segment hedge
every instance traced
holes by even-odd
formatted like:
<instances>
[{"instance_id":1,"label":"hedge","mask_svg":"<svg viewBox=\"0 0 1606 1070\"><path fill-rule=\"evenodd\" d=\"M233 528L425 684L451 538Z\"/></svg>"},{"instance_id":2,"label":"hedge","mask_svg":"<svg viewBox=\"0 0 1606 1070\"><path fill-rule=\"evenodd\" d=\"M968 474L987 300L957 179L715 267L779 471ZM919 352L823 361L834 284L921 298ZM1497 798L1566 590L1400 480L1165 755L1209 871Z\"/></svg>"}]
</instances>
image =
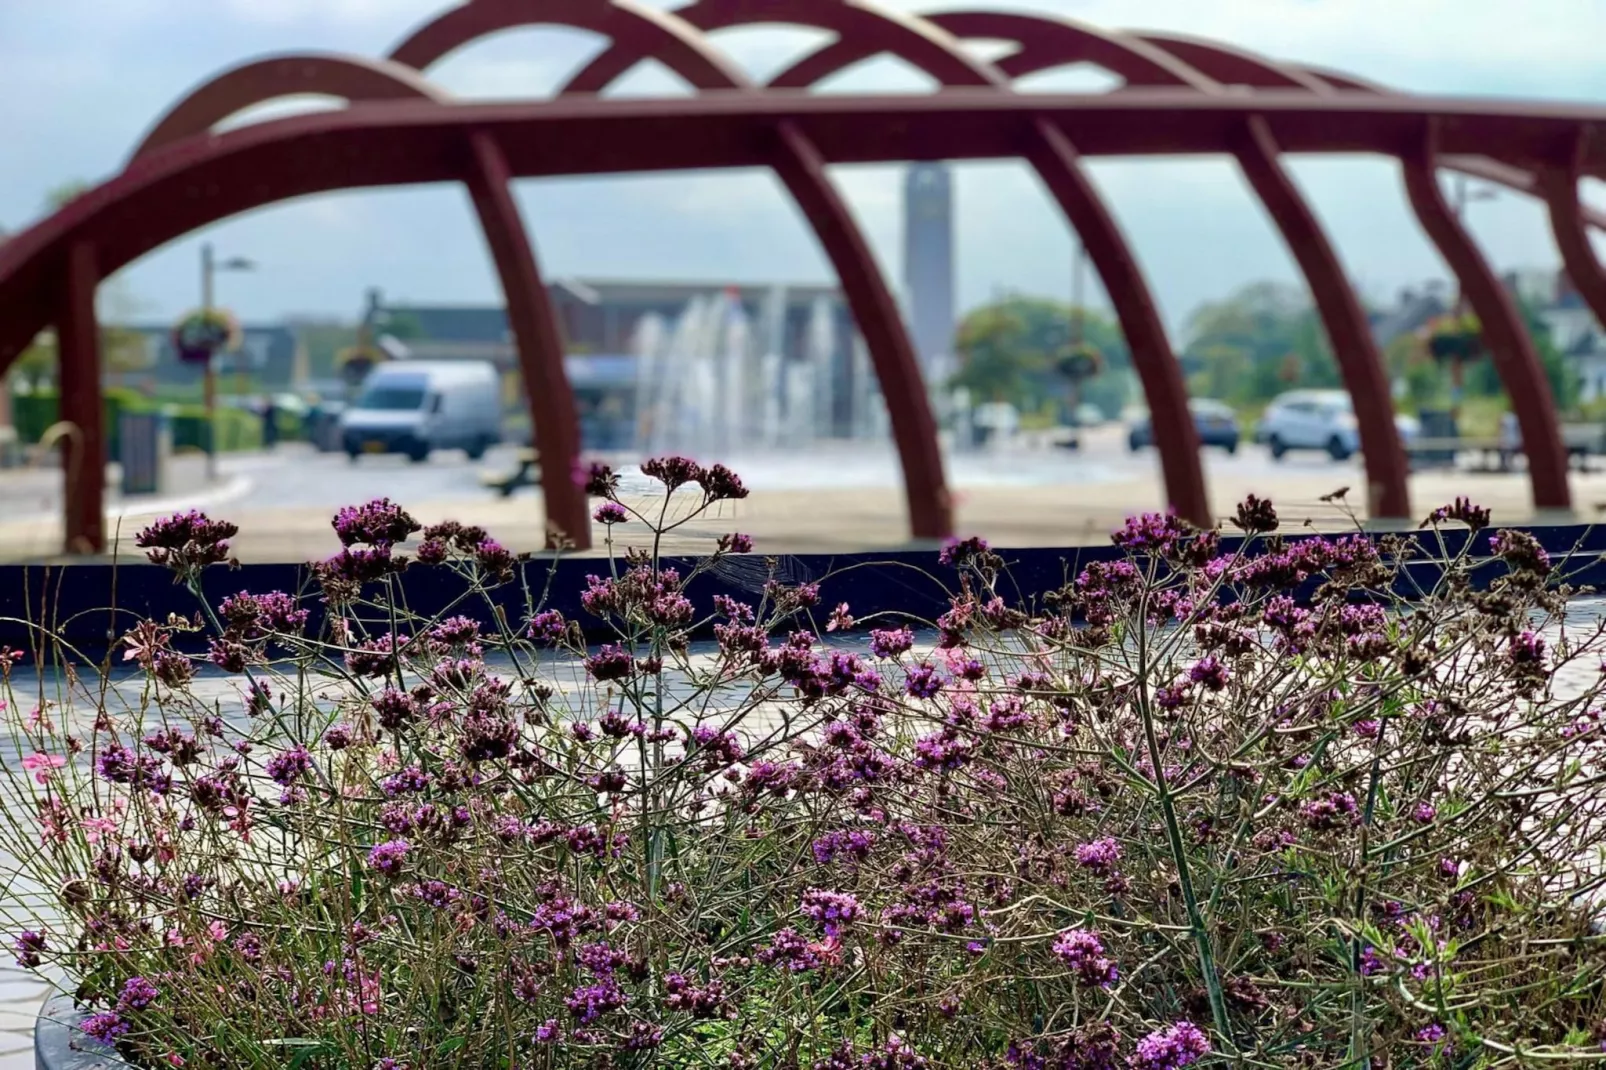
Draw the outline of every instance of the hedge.
<instances>
[{"instance_id":1,"label":"hedge","mask_svg":"<svg viewBox=\"0 0 1606 1070\"><path fill-rule=\"evenodd\" d=\"M104 414L107 439L107 457L114 461L120 456L120 417L123 412L151 412L160 409L171 413L173 449L203 450L206 442L205 409L200 405L156 406L138 392L110 388L104 394ZM35 444L58 418L58 396L52 392L13 395L12 417L20 443ZM262 444L261 419L254 414L233 408L221 408L215 413L219 452L259 449ZM299 438L303 431L301 419L293 414L280 412L277 419L281 442Z\"/></svg>"}]
</instances>

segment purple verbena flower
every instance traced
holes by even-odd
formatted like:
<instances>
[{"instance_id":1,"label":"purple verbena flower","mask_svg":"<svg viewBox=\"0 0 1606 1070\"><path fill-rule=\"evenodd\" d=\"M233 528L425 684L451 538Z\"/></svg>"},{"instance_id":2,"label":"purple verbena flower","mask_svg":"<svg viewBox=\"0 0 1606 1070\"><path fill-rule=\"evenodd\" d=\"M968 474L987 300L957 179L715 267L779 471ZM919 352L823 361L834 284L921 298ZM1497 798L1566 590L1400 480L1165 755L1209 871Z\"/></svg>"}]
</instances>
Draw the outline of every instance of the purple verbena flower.
<instances>
[{"instance_id":1,"label":"purple verbena flower","mask_svg":"<svg viewBox=\"0 0 1606 1070\"><path fill-rule=\"evenodd\" d=\"M1179 1070L1196 1062L1212 1050L1208 1037L1193 1022L1179 1021L1169 1026L1151 1033L1139 1041L1129 1064L1137 1070Z\"/></svg>"},{"instance_id":2,"label":"purple verbena flower","mask_svg":"<svg viewBox=\"0 0 1606 1070\"><path fill-rule=\"evenodd\" d=\"M379 872L389 877L399 876L406 857L412 848L406 840L393 840L376 845L370 850L368 858L369 865Z\"/></svg>"},{"instance_id":3,"label":"purple verbena flower","mask_svg":"<svg viewBox=\"0 0 1606 1070\"><path fill-rule=\"evenodd\" d=\"M130 1031L130 1024L117 1013L108 1011L94 1014L84 1020L79 1027L85 1034L107 1045L113 1044L122 1036Z\"/></svg>"},{"instance_id":4,"label":"purple verbena flower","mask_svg":"<svg viewBox=\"0 0 1606 1070\"><path fill-rule=\"evenodd\" d=\"M125 982L118 1001L118 1011L122 1013L145 1010L160 997L160 989L149 980L141 976L133 976Z\"/></svg>"},{"instance_id":5,"label":"purple verbena flower","mask_svg":"<svg viewBox=\"0 0 1606 1070\"><path fill-rule=\"evenodd\" d=\"M1107 837L1081 844L1075 848L1074 856L1078 864L1102 876L1110 874L1123 855L1123 849L1119 842L1112 838Z\"/></svg>"},{"instance_id":6,"label":"purple verbena flower","mask_svg":"<svg viewBox=\"0 0 1606 1070\"><path fill-rule=\"evenodd\" d=\"M1118 965L1108 956L1097 931L1083 928L1074 928L1059 934L1053 945L1053 953L1079 976L1083 983L1104 988L1111 988L1119 978Z\"/></svg>"}]
</instances>

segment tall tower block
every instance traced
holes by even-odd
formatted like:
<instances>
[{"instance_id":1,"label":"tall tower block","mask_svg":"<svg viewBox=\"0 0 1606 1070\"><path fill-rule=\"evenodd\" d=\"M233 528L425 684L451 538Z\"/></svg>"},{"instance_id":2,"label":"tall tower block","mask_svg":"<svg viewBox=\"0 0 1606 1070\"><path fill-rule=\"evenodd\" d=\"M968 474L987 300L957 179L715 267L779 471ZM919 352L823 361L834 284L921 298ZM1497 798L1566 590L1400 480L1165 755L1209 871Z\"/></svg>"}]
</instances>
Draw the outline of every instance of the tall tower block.
<instances>
[{"instance_id":1,"label":"tall tower block","mask_svg":"<svg viewBox=\"0 0 1606 1070\"><path fill-rule=\"evenodd\" d=\"M953 343L956 326L953 197L952 171L945 162L911 164L905 178L904 290L905 308L914 344L929 388L939 388L954 371Z\"/></svg>"}]
</instances>

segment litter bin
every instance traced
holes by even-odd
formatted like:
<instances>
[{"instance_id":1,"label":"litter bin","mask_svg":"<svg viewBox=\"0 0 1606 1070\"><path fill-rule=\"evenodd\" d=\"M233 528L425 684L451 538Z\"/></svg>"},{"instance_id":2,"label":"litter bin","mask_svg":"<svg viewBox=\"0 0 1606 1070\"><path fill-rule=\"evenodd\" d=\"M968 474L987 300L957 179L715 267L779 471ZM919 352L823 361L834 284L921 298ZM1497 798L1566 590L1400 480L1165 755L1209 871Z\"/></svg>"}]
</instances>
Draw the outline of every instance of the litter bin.
<instances>
[{"instance_id":1,"label":"litter bin","mask_svg":"<svg viewBox=\"0 0 1606 1070\"><path fill-rule=\"evenodd\" d=\"M170 420L159 412L123 412L119 421L119 460L122 473L121 490L124 495L147 495L160 493L164 487L167 463L172 451L172 434Z\"/></svg>"},{"instance_id":2,"label":"litter bin","mask_svg":"<svg viewBox=\"0 0 1606 1070\"><path fill-rule=\"evenodd\" d=\"M1423 410L1418 413L1421 438L1429 440L1452 440L1460 437L1455 413L1450 410ZM1455 462L1455 451L1451 449L1420 450L1414 458L1422 465L1453 466Z\"/></svg>"}]
</instances>

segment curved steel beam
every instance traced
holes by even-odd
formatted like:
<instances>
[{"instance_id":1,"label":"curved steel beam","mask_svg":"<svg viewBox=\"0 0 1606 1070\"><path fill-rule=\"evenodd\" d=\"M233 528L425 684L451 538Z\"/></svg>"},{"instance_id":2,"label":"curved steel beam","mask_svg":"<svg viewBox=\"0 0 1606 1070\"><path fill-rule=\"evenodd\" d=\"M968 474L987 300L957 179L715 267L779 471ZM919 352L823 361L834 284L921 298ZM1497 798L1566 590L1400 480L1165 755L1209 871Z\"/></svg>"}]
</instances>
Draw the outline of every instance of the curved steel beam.
<instances>
[{"instance_id":1,"label":"curved steel beam","mask_svg":"<svg viewBox=\"0 0 1606 1070\"><path fill-rule=\"evenodd\" d=\"M512 172L498 143L482 131L469 134L469 160L465 181L498 272L519 360L540 468L548 548L590 549L592 542L588 495L578 477L582 442L575 395L567 374L566 353L557 317L519 209L512 193Z\"/></svg>"},{"instance_id":2,"label":"curved steel beam","mask_svg":"<svg viewBox=\"0 0 1606 1070\"><path fill-rule=\"evenodd\" d=\"M746 75L678 16L631 0L469 0L419 27L391 51L390 60L421 71L428 69L447 55L475 41L506 30L539 26L558 26L589 31L610 38L610 51L621 48L646 50L699 90L746 87Z\"/></svg>"},{"instance_id":3,"label":"curved steel beam","mask_svg":"<svg viewBox=\"0 0 1606 1070\"><path fill-rule=\"evenodd\" d=\"M1203 527L1213 521L1199 453L1198 433L1187 406L1186 387L1146 280L1112 213L1080 166L1074 146L1051 121L1033 122L1023 152L1078 233L1110 296L1152 410L1168 501L1178 514ZM885 52L900 57L948 87L985 87L1006 92L1009 83L997 70L966 55L952 36L931 22L888 12L864 0L725 0L698 0L675 13L705 32L753 23L782 22L837 32L843 46L831 62L842 65ZM617 47L598 56L571 81L569 90L599 91L641 58ZM803 88L840 68L807 61L780 76L772 86Z\"/></svg>"},{"instance_id":4,"label":"curved steel beam","mask_svg":"<svg viewBox=\"0 0 1606 1070\"><path fill-rule=\"evenodd\" d=\"M1599 323L1606 324L1606 273L1591 243L1581 207L1578 186L1578 159L1584 155L1586 134L1581 131L1574 147L1573 158L1566 167L1540 172L1538 178L1548 206L1551 226L1569 278Z\"/></svg>"},{"instance_id":5,"label":"curved steel beam","mask_svg":"<svg viewBox=\"0 0 1606 1070\"><path fill-rule=\"evenodd\" d=\"M1445 200L1436 175L1435 121L1428 121L1418 151L1401 159L1409 199L1422 225L1460 281L1464 293L1479 320L1486 341L1517 418L1530 474L1535 509L1571 510L1566 455L1558 425L1553 397L1536 349L1522 322L1515 302Z\"/></svg>"},{"instance_id":6,"label":"curved steel beam","mask_svg":"<svg viewBox=\"0 0 1606 1070\"><path fill-rule=\"evenodd\" d=\"M836 32L844 38L874 45L870 55L888 51L932 76L945 86L1000 86L1000 76L956 49L954 40L924 20L887 11L861 0L696 0L673 13L705 33L741 25L776 23L811 26ZM601 92L644 58L665 58L659 54L616 44L597 56L569 80L564 92Z\"/></svg>"},{"instance_id":7,"label":"curved steel beam","mask_svg":"<svg viewBox=\"0 0 1606 1070\"><path fill-rule=\"evenodd\" d=\"M774 132L780 122L795 123L830 163L919 159L991 159L1016 157L1034 122L1046 117L1064 129L1084 156L1228 152L1249 116L1261 116L1284 151L1398 155L1436 119L1439 154L1493 153L1509 165L1532 169L1566 166L1579 127L1591 132L1577 164L1581 176L1606 176L1606 107L1347 94L1321 99L1303 92L1210 97L1187 89L1105 94L1009 94L992 91L854 98L830 94L711 94L702 97L648 100L575 98L546 102L468 104L398 101L290 116L175 144L104 182L0 246L0 366L7 365L56 314L60 293L58 268L71 240L93 240L98 270L105 274L194 229L267 204L329 190L460 181L466 133L480 131L496 140L514 174L522 177L754 167L772 164Z\"/></svg>"},{"instance_id":8,"label":"curved steel beam","mask_svg":"<svg viewBox=\"0 0 1606 1070\"><path fill-rule=\"evenodd\" d=\"M464 179L503 287L542 472L542 492L550 547L566 543L582 551L592 546L587 497L574 478L581 446L574 394L567 375L564 346L538 264L514 199L494 189L496 177L509 173L505 159L495 141L473 134L464 155ZM134 153L135 161L170 144L210 130L217 123L246 108L285 96L312 93L343 98L348 102L416 99L446 102L451 98L406 64L340 56L281 56L232 69L193 91L159 122Z\"/></svg>"},{"instance_id":9,"label":"curved steel beam","mask_svg":"<svg viewBox=\"0 0 1606 1070\"><path fill-rule=\"evenodd\" d=\"M1364 312L1332 244L1312 209L1281 165L1277 142L1261 120L1250 118L1232 150L1243 174L1298 264L1315 303L1345 385L1353 400L1368 485L1367 506L1371 517L1410 517L1409 467L1394 418L1384 363ZM1188 87L1209 95L1225 92L1221 83L1148 41L1056 19L985 12L965 12L934 15L933 22L959 35L1008 40L1023 46L1000 65L1018 78L1069 62L1094 62L1135 85Z\"/></svg>"},{"instance_id":10,"label":"curved steel beam","mask_svg":"<svg viewBox=\"0 0 1606 1070\"><path fill-rule=\"evenodd\" d=\"M1480 156L1443 156L1437 162L1441 168L1449 170L1543 200L1548 200L1540 178L1533 173ZM1394 95L1397 91L1374 81L1345 73L1318 67L1303 66L1304 72L1318 78L1339 90L1381 95ZM1606 213L1592 208L1579 202L1578 209L1587 226L1606 230Z\"/></svg>"},{"instance_id":11,"label":"curved steel beam","mask_svg":"<svg viewBox=\"0 0 1606 1070\"><path fill-rule=\"evenodd\" d=\"M1188 35L1147 31L1124 31L1127 35L1166 52L1223 85L1240 85L1255 88L1278 88L1301 89L1320 95L1331 95L1335 89L1319 77L1294 66L1279 63L1251 52Z\"/></svg>"},{"instance_id":12,"label":"curved steel beam","mask_svg":"<svg viewBox=\"0 0 1606 1070\"><path fill-rule=\"evenodd\" d=\"M774 169L811 226L838 275L846 299L863 336L887 404L893 436L904 473L911 532L916 538L939 539L953 534L952 504L928 393L914 348L905 331L895 299L877 268L869 244L827 174L820 154L794 124L780 123L771 139ZM422 69L474 39L510 28L539 24L559 24L606 34L616 49L653 55L700 90L752 90L751 82L690 24L677 16L625 0L540 0L473 0L418 30L392 53L397 61Z\"/></svg>"},{"instance_id":13,"label":"curved steel beam","mask_svg":"<svg viewBox=\"0 0 1606 1070\"><path fill-rule=\"evenodd\" d=\"M424 99L444 101L449 97L414 70L394 62L331 54L299 54L264 58L228 70L191 91L157 122L132 153L130 160L137 160L176 141L204 132L246 108L277 99L301 95L333 96L349 102L381 100Z\"/></svg>"},{"instance_id":14,"label":"curved steel beam","mask_svg":"<svg viewBox=\"0 0 1606 1070\"><path fill-rule=\"evenodd\" d=\"M1570 498L1558 419L1547 381L1520 315L1491 266L1455 216L1438 211L1443 202L1434 171L1425 184L1412 153L1403 157L1409 198L1418 219L1456 275L1475 308L1495 354L1496 369L1522 425L1535 505L1540 508L1570 508ZM1299 68L1275 63L1251 53L1185 37L1151 34L1145 39L1197 65L1224 82L1279 88L1302 86L1318 96L1332 97L1338 91L1323 78ZM1350 90L1366 95L1365 82L1347 79ZM1498 294L1487 292L1492 279ZM1559 450L1560 470L1554 468Z\"/></svg>"}]
</instances>

